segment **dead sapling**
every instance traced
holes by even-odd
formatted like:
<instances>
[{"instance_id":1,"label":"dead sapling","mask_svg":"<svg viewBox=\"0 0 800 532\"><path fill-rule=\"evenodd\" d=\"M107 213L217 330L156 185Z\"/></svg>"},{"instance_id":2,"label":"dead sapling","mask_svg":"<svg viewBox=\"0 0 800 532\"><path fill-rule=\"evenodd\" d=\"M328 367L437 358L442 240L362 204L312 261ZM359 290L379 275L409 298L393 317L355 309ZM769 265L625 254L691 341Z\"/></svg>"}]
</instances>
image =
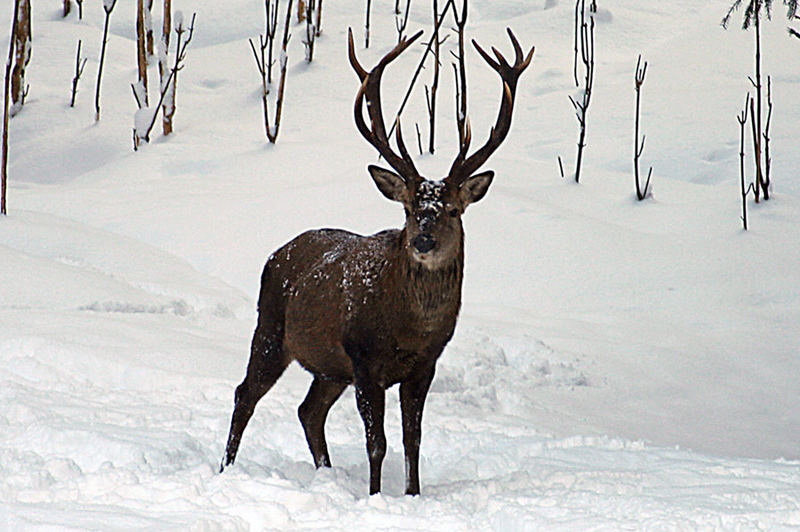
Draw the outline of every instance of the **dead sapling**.
<instances>
[{"instance_id":1,"label":"dead sapling","mask_svg":"<svg viewBox=\"0 0 800 532\"><path fill-rule=\"evenodd\" d=\"M14 65L11 76L11 99L12 103L10 113L12 117L19 113L24 105L29 89L26 83L26 73L27 67L30 62L32 49L31 12L30 0L21 0L17 6L17 12L15 16L16 25L12 34L15 40L14 51Z\"/></svg>"},{"instance_id":2,"label":"dead sapling","mask_svg":"<svg viewBox=\"0 0 800 532\"><path fill-rule=\"evenodd\" d=\"M274 44L274 40L276 32L279 0L276 0L274 7L271 0L265 0L265 34L259 35L259 44L258 49L252 39L248 39L262 82L262 102L266 113L267 98L272 82L272 67L275 62L273 58Z\"/></svg>"},{"instance_id":3,"label":"dead sapling","mask_svg":"<svg viewBox=\"0 0 800 532\"><path fill-rule=\"evenodd\" d=\"M182 14L178 10L175 17L176 49L175 61L164 84L161 88L159 103L151 108L143 105L137 96L137 91L132 83L133 93L139 107L135 119L135 125L133 133L134 141L134 150L137 150L141 142L150 142L150 134L156 122L159 110L166 104L167 108L171 110L170 123L175 110L175 99L176 81L178 72L183 69L187 48L192 39L195 27L196 13L192 15L191 23L188 29L184 27Z\"/></svg>"},{"instance_id":4,"label":"dead sapling","mask_svg":"<svg viewBox=\"0 0 800 532\"><path fill-rule=\"evenodd\" d=\"M313 55L317 33L315 12L316 10L316 0L306 0L306 15L305 20L306 24L305 35L303 42L305 49L305 60L309 63L313 61Z\"/></svg>"},{"instance_id":5,"label":"dead sapling","mask_svg":"<svg viewBox=\"0 0 800 532\"><path fill-rule=\"evenodd\" d=\"M65 18L70 14L71 10L71 0L63 0L63 11L62 16Z\"/></svg>"},{"instance_id":6,"label":"dead sapling","mask_svg":"<svg viewBox=\"0 0 800 532\"><path fill-rule=\"evenodd\" d=\"M77 48L75 70L75 75L72 80L72 89L71 94L70 107L74 107L78 88L78 84L84 70L87 60L87 59L81 57L81 51L82 41L79 39Z\"/></svg>"},{"instance_id":7,"label":"dead sapling","mask_svg":"<svg viewBox=\"0 0 800 532\"><path fill-rule=\"evenodd\" d=\"M15 49L15 33L17 28L20 0L15 0L10 35L10 41L7 61L5 70L4 85L4 99L2 142L2 166L0 166L0 215L7 215L7 210L6 206L7 190L8 150L9 114L9 110L11 79L12 65Z\"/></svg>"},{"instance_id":8,"label":"dead sapling","mask_svg":"<svg viewBox=\"0 0 800 532\"><path fill-rule=\"evenodd\" d=\"M634 155L633 159L635 183L637 200L642 201L651 194L650 187L650 183L653 167L650 167L644 189L640 184L639 161L645 145L645 135L641 135L641 142L639 142L640 106L641 92L641 88L645 80L646 72L648 64L646 60L642 66L641 61L641 55L638 57L635 78L636 105L635 116Z\"/></svg>"},{"instance_id":9,"label":"dead sapling","mask_svg":"<svg viewBox=\"0 0 800 532\"><path fill-rule=\"evenodd\" d=\"M103 7L105 14L104 30L103 34L97 79L96 80L95 105L95 120L96 122L100 120L100 112L101 108L100 103L102 75L108 38L108 33L111 15L118 0L103 0Z\"/></svg>"},{"instance_id":10,"label":"dead sapling","mask_svg":"<svg viewBox=\"0 0 800 532\"><path fill-rule=\"evenodd\" d=\"M799 32L793 28L789 27L787 29L789 34L799 39L800 39L800 32ZM795 15L793 18L796 20L800 20L800 16Z\"/></svg>"},{"instance_id":11,"label":"dead sapling","mask_svg":"<svg viewBox=\"0 0 800 532\"><path fill-rule=\"evenodd\" d=\"M145 0L137 0L136 36L137 52L138 81L136 89L138 92L137 100L142 100L144 108L149 105L148 94L148 78L147 74L148 66L147 41L147 32L145 18Z\"/></svg>"},{"instance_id":12,"label":"dead sapling","mask_svg":"<svg viewBox=\"0 0 800 532\"><path fill-rule=\"evenodd\" d=\"M755 150L753 156L755 162L756 174L754 179L755 187L755 199L757 203L762 195L764 200L768 200L770 194L769 185L766 181L764 174L765 166L762 161L763 147L761 141L763 134L762 110L763 104L761 23L762 12L766 13L767 19L771 18L771 6L772 0L735 0L722 21L722 26L726 29L734 12L745 2L745 8L742 29L747 30L752 24L754 28L754 39L755 43L754 52L754 77L748 78L755 90L755 97L751 99L751 104L755 109L755 119L752 127Z\"/></svg>"},{"instance_id":13,"label":"dead sapling","mask_svg":"<svg viewBox=\"0 0 800 532\"><path fill-rule=\"evenodd\" d=\"M741 218L744 230L748 231L747 204L747 196L752 191L755 195L754 183L746 184L745 167L745 125L747 121L748 111L748 107L750 103L750 95L748 92L743 111L737 116L737 120L740 126L740 181L742 204L742 214Z\"/></svg>"},{"instance_id":14,"label":"dead sapling","mask_svg":"<svg viewBox=\"0 0 800 532\"><path fill-rule=\"evenodd\" d=\"M263 117L266 136L269 142L274 144L277 140L283 105L286 80L288 56L288 44L291 37L289 30L292 11L292 0L287 3L280 57L280 74L274 123L270 123L269 110L269 88L271 84L270 80L271 46L269 42L275 37L275 25L278 3L267 12L268 36L266 40L262 38L261 43L260 54L256 49L255 45L251 39L250 44L262 82L262 97ZM265 48L267 49L270 58L265 60Z\"/></svg>"},{"instance_id":15,"label":"dead sapling","mask_svg":"<svg viewBox=\"0 0 800 532\"><path fill-rule=\"evenodd\" d=\"M426 48L414 73L408 88L399 108L389 132L389 137L394 133L396 125L400 116L401 116L409 100L416 82L424 66L426 59L431 52L435 41L435 35L438 33L442 23L449 8L454 5L454 0L448 0L448 1L434 30L434 37L427 43Z\"/></svg>"},{"instance_id":16,"label":"dead sapling","mask_svg":"<svg viewBox=\"0 0 800 532\"><path fill-rule=\"evenodd\" d=\"M82 20L83 14L83 1L85 0L76 0L76 3L78 7L78 16L79 20Z\"/></svg>"},{"instance_id":17,"label":"dead sapling","mask_svg":"<svg viewBox=\"0 0 800 532\"><path fill-rule=\"evenodd\" d=\"M763 134L764 148L764 162L765 166L764 171L764 184L766 192L765 193L765 199L768 199L768 192L771 188L771 171L770 134L771 120L773 112L773 104L771 96L771 76L767 76L767 98L768 112Z\"/></svg>"},{"instance_id":18,"label":"dead sapling","mask_svg":"<svg viewBox=\"0 0 800 532\"><path fill-rule=\"evenodd\" d=\"M316 0L317 5L316 12L316 37L321 36L322 32L322 8L323 0Z\"/></svg>"},{"instance_id":19,"label":"dead sapling","mask_svg":"<svg viewBox=\"0 0 800 532\"><path fill-rule=\"evenodd\" d=\"M468 0L464 0L462 6L460 15L453 1L452 5L456 26L455 30L458 37L458 52L451 52L457 60L453 65L455 76L456 104L456 123L459 140L459 149L463 148L466 142L468 125L467 120L468 99L467 94L466 60L465 51L465 31L468 14Z\"/></svg>"},{"instance_id":20,"label":"dead sapling","mask_svg":"<svg viewBox=\"0 0 800 532\"><path fill-rule=\"evenodd\" d=\"M169 54L170 37L172 29L171 4L171 0L164 0L163 4L162 31L160 43L158 49L159 90L160 93L168 84L168 79L170 75ZM171 119L167 114L167 106L162 103L162 131L165 136L172 132L172 124Z\"/></svg>"},{"instance_id":21,"label":"dead sapling","mask_svg":"<svg viewBox=\"0 0 800 532\"><path fill-rule=\"evenodd\" d=\"M577 100L570 94L569 99L574 108L579 128L576 163L574 178L576 183L580 183L584 149L586 145L587 117L593 91L595 64L595 16L597 9L595 0L591 0L587 9L585 0L577 0L575 8L574 55L574 77L576 86L580 89ZM579 57L583 72L582 87L578 76L579 64ZM564 178L563 165L559 159L562 177Z\"/></svg>"},{"instance_id":22,"label":"dead sapling","mask_svg":"<svg viewBox=\"0 0 800 532\"><path fill-rule=\"evenodd\" d=\"M184 19L181 11L176 11L173 24L176 37L176 46L174 63L170 73L170 79L167 80L166 87L162 87L162 93L160 104L163 104L164 121L169 123L169 134L165 130L165 135L171 134L174 126L174 115L176 111L176 98L177 90L178 72L182 70L187 48L192 39L195 27L196 13L193 13L190 25L188 29L184 26ZM187 35L184 41L184 34Z\"/></svg>"},{"instance_id":23,"label":"dead sapling","mask_svg":"<svg viewBox=\"0 0 800 532\"><path fill-rule=\"evenodd\" d=\"M370 38L370 28L371 0L367 0L366 3L365 31L365 48L369 48Z\"/></svg>"},{"instance_id":24,"label":"dead sapling","mask_svg":"<svg viewBox=\"0 0 800 532\"><path fill-rule=\"evenodd\" d=\"M431 86L425 86L426 101L429 120L429 137L428 150L430 154L434 154L435 150L436 105L439 82L441 62L441 46L450 35L446 35L443 39L439 39L439 29L441 22L447 11L448 3L445 8L444 12L440 15L438 11L438 0L433 0L433 14L434 30L431 41L433 44L433 76Z\"/></svg>"}]
</instances>

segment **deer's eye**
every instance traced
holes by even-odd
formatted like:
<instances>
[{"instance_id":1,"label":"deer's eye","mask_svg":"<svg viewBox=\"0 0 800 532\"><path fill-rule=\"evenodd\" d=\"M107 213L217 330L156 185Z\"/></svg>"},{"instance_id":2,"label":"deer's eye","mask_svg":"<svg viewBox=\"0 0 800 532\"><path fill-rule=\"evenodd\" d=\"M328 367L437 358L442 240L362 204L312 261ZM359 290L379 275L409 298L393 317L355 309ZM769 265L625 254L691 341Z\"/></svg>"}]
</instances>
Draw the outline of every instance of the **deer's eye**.
<instances>
[{"instance_id":1,"label":"deer's eye","mask_svg":"<svg viewBox=\"0 0 800 532\"><path fill-rule=\"evenodd\" d=\"M453 208L449 210L448 214L452 217L457 217L459 214L459 212L457 208Z\"/></svg>"}]
</instances>

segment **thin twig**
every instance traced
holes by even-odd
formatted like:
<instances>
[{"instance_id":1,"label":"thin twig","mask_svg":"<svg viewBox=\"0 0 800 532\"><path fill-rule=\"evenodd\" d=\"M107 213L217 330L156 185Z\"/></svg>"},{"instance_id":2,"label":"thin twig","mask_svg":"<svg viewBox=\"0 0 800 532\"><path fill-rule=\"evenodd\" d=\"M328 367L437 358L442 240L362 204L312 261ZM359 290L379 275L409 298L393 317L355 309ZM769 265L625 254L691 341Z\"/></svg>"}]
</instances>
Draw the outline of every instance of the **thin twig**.
<instances>
[{"instance_id":1,"label":"thin twig","mask_svg":"<svg viewBox=\"0 0 800 532\"><path fill-rule=\"evenodd\" d=\"M407 90L404 98L395 116L394 122L389 131L388 135L390 138L394 131L397 120L401 115L409 99L414 86L419 75L423 67L425 61L432 48L439 30L449 7L454 4L454 0L448 0L436 26L434 29L434 34L428 43L417 68L414 74Z\"/></svg>"},{"instance_id":2,"label":"thin twig","mask_svg":"<svg viewBox=\"0 0 800 532\"><path fill-rule=\"evenodd\" d=\"M641 53L638 57L635 78L636 105L635 114L634 156L634 167L635 183L637 198L640 202L647 197L652 171L652 167L650 167L647 180L643 190L640 186L639 165L639 160L644 149L645 143L645 137L643 134L640 144L639 139L640 107L641 88L645 80L648 62L645 61L643 67L641 64Z\"/></svg>"},{"instance_id":3,"label":"thin twig","mask_svg":"<svg viewBox=\"0 0 800 532\"><path fill-rule=\"evenodd\" d=\"M77 49L75 71L75 75L72 81L72 89L71 96L70 107L74 107L75 103L78 84L84 70L87 60L85 57L81 62L81 51L82 41L79 39Z\"/></svg>"},{"instance_id":4,"label":"thin twig","mask_svg":"<svg viewBox=\"0 0 800 532\"><path fill-rule=\"evenodd\" d=\"M747 112L750 101L750 94L748 93L743 111L737 116L737 120L740 125L740 183L742 202L742 214L741 218L744 230L748 231L747 206L746 198L750 191L754 192L754 187L752 183L746 186L745 169L745 125L747 121Z\"/></svg>"}]
</instances>

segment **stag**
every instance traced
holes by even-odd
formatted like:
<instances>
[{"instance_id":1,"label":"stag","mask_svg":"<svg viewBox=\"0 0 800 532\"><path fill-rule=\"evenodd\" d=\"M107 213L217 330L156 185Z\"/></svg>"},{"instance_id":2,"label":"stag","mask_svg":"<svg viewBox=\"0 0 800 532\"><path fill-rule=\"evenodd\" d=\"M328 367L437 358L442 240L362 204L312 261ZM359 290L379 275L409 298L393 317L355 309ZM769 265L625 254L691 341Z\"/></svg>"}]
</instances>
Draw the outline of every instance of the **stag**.
<instances>
[{"instance_id":1,"label":"stag","mask_svg":"<svg viewBox=\"0 0 800 532\"><path fill-rule=\"evenodd\" d=\"M403 39L368 73L357 60L351 31L349 35L349 60L361 82L354 104L356 128L396 172L372 165L367 168L382 195L405 206L406 226L365 236L334 229L311 230L300 235L276 251L267 261L261 277L258 317L245 378L236 389L230 432L220 471L234 463L244 430L259 400L268 392L293 359L313 375L313 383L297 411L316 467L331 467L323 426L330 408L350 383L355 386L357 406L365 427L370 476L370 495L380 491L382 462L387 448L384 430L385 390L399 382L406 470L406 494L419 495L419 454L423 406L434 374L436 362L453 334L460 307L464 259L462 216L467 206L483 198L493 179L493 171L476 172L508 136L518 78L531 62L533 49L526 55L512 32L508 31L516 56L513 66L493 47L494 59L473 40L476 50L503 80L502 98L497 120L485 145L467 157L471 136L469 132L445 179L433 181L419 175L403 141L399 120L395 123L397 152L390 146L381 106L380 88L383 70L423 33Z\"/></svg>"}]
</instances>

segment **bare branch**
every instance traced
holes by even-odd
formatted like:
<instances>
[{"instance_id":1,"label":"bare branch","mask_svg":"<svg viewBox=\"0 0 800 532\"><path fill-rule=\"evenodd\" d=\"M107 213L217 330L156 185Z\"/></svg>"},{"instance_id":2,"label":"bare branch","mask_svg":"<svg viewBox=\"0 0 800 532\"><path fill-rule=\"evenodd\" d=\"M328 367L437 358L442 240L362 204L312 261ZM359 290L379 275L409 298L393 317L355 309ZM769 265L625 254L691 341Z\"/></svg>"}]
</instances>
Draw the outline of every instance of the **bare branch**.
<instances>
[{"instance_id":1,"label":"bare branch","mask_svg":"<svg viewBox=\"0 0 800 532\"><path fill-rule=\"evenodd\" d=\"M74 107L77 91L78 84L81 77L83 73L87 60L86 58L81 59L81 50L82 42L80 39L78 42L76 57L75 74L72 81L72 89L71 96L70 107Z\"/></svg>"},{"instance_id":2,"label":"bare branch","mask_svg":"<svg viewBox=\"0 0 800 532\"><path fill-rule=\"evenodd\" d=\"M745 170L745 125L747 121L747 112L750 101L750 93L747 93L746 100L743 110L737 118L740 128L740 183L742 202L742 216L740 217L743 223L744 231L748 230L747 211L747 205L746 198L751 189L755 193L752 183L746 187Z\"/></svg>"},{"instance_id":3,"label":"bare branch","mask_svg":"<svg viewBox=\"0 0 800 532\"><path fill-rule=\"evenodd\" d=\"M644 200L648 195L649 185L652 173L652 166L650 168L644 188L642 189L640 185L639 164L639 160L644 150L646 136L642 134L641 143L639 139L640 107L641 93L641 88L645 80L648 63L645 61L643 67L641 63L642 58L639 54L634 81L636 96L635 121L634 146L634 171L636 194L639 201Z\"/></svg>"},{"instance_id":4,"label":"bare branch","mask_svg":"<svg viewBox=\"0 0 800 532\"><path fill-rule=\"evenodd\" d=\"M96 83L95 108L95 122L99 121L100 117L100 107L101 81L107 43L109 26L110 22L110 17L117 2L117 0L106 1L103 4L103 8L105 13L105 17L103 37L97 78Z\"/></svg>"}]
</instances>

